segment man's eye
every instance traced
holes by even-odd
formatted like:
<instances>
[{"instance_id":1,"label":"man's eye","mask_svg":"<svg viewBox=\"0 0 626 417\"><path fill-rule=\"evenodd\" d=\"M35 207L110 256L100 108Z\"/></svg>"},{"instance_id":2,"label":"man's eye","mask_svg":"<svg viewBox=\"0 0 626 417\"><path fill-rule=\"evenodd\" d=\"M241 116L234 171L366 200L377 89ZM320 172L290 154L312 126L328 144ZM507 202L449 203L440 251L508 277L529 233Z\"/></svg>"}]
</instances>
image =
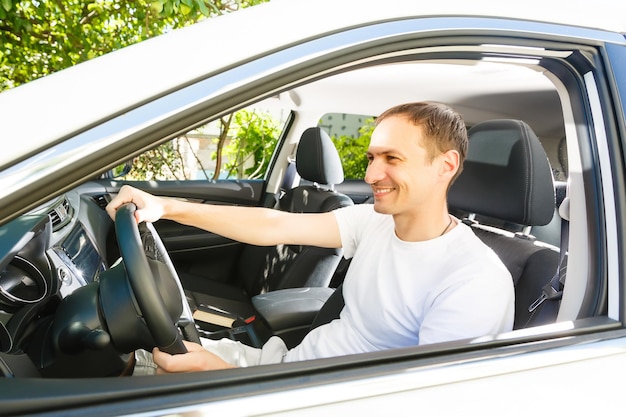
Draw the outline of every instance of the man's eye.
<instances>
[{"instance_id":1,"label":"man's eye","mask_svg":"<svg viewBox=\"0 0 626 417\"><path fill-rule=\"evenodd\" d=\"M387 155L387 157L386 155L387 161L393 161L399 158L396 157L391 155Z\"/></svg>"}]
</instances>

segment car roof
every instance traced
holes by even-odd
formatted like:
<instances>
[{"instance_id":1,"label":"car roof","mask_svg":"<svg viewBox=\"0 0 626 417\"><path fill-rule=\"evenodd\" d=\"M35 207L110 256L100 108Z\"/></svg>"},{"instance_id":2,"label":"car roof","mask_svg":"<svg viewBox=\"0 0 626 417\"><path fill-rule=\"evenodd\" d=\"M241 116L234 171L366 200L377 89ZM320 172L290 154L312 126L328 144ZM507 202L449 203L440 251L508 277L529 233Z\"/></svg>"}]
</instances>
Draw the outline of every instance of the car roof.
<instances>
[{"instance_id":1,"label":"car roof","mask_svg":"<svg viewBox=\"0 0 626 417\"><path fill-rule=\"evenodd\" d=\"M623 18L626 6L615 2L595 1L592 8L584 1L552 2L531 0L511 5L507 2L473 1L422 2L390 0L383 3L357 0L309 0L301 1L273 0L268 3L248 8L160 36L83 63L0 94L0 114L5 115L0 126L0 136L6 140L19 140L21 146L6 148L0 156L0 168L23 158L35 150L62 139L152 99L167 91L172 91L216 72L321 35L382 21L415 17L453 16L468 17L500 17L556 23L626 33L626 22Z\"/></svg>"}]
</instances>

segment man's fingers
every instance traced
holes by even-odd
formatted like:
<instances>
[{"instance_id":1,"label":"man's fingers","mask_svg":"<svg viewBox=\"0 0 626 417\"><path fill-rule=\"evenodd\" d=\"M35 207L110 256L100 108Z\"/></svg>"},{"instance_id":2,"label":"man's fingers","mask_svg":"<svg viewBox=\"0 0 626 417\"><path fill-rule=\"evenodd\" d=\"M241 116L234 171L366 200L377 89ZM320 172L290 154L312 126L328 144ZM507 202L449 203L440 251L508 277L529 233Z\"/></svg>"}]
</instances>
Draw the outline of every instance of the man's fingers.
<instances>
[{"instance_id":1,"label":"man's fingers","mask_svg":"<svg viewBox=\"0 0 626 417\"><path fill-rule=\"evenodd\" d=\"M176 355L171 355L161 351L157 348L153 348L153 357L154 361L157 366L157 373L160 374L182 372L189 372L232 368L233 366L214 354L206 350L200 345L196 343L184 342L188 350L188 353Z\"/></svg>"}]
</instances>

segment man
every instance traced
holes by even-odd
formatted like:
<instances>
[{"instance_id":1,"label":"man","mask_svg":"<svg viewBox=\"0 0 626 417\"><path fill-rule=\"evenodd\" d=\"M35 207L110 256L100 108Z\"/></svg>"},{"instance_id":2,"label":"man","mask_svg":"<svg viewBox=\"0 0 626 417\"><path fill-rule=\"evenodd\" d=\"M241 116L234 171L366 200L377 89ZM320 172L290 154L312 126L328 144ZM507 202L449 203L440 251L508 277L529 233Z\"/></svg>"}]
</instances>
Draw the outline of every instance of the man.
<instances>
[{"instance_id":1,"label":"man","mask_svg":"<svg viewBox=\"0 0 626 417\"><path fill-rule=\"evenodd\" d=\"M136 221L154 221L164 218L199 227L230 238L255 245L295 244L334 248L343 247L345 257L353 258L344 283L345 306L339 318L310 332L300 345L288 351L278 338L272 338L259 350L228 341L208 341L205 347L187 343L190 353L173 356L155 349L153 355L159 373L215 369L275 362L304 360L483 336L510 330L513 322L514 296L511 276L495 254L476 237L471 230L448 213L447 192L453 180L459 175L467 150L467 133L461 117L449 107L438 103L422 102L401 105L388 110L378 117L367 154L369 162L365 180L372 188L374 203L343 208L330 213L296 214L261 208L230 207L188 203L159 198L129 187L123 187L106 209L113 218L117 207L128 202L136 203Z\"/></svg>"}]
</instances>

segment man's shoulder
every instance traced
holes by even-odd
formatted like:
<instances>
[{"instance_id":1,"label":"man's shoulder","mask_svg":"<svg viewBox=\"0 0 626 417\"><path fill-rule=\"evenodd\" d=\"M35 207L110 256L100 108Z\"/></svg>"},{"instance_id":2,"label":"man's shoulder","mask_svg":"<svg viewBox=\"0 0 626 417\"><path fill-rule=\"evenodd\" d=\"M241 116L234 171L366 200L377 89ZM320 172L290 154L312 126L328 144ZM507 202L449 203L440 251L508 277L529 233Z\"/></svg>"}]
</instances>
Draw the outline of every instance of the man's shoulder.
<instances>
[{"instance_id":1,"label":"man's shoulder","mask_svg":"<svg viewBox=\"0 0 626 417\"><path fill-rule=\"evenodd\" d=\"M485 272L489 271L494 273L497 276L504 276L511 280L511 276L505 265L497 254L482 240L477 236L472 228L464 223L459 224L462 239L462 245L459 245L464 253L464 257L470 264L474 265L481 271Z\"/></svg>"},{"instance_id":2,"label":"man's shoulder","mask_svg":"<svg viewBox=\"0 0 626 417\"><path fill-rule=\"evenodd\" d=\"M353 212L364 213L375 213L373 204L368 203L365 203L361 204L356 204L349 206L342 207L334 210L333 212L337 213L346 212L355 213Z\"/></svg>"},{"instance_id":3,"label":"man's shoulder","mask_svg":"<svg viewBox=\"0 0 626 417\"><path fill-rule=\"evenodd\" d=\"M348 219L352 222L354 222L387 221L391 216L378 213L374 209L373 204L367 203L357 204L351 206L344 207L334 210L333 212L339 220Z\"/></svg>"}]
</instances>

